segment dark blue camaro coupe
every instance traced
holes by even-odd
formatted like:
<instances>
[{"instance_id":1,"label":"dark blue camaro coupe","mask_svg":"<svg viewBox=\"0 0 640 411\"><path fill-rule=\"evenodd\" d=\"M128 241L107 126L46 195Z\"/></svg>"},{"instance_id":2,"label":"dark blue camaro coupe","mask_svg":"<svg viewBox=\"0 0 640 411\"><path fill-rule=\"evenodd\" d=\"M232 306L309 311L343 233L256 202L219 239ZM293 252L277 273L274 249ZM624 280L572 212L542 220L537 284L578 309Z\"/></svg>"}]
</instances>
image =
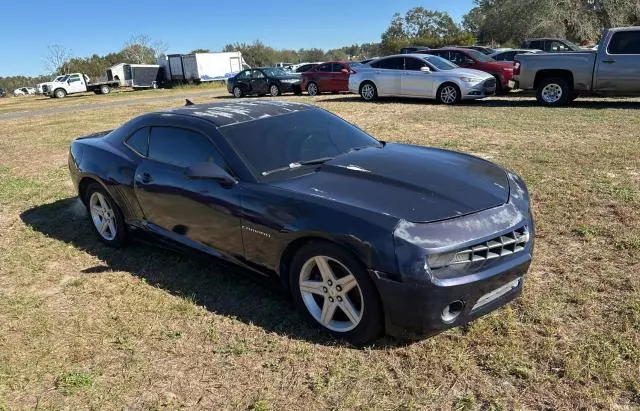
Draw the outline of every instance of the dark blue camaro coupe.
<instances>
[{"instance_id":1,"label":"dark blue camaro coupe","mask_svg":"<svg viewBox=\"0 0 640 411\"><path fill-rule=\"evenodd\" d=\"M526 186L518 176L494 164L472 156L445 150L381 142L327 111L309 105L271 101L256 101L197 105L142 115L109 132L77 139L71 145L69 159L71 177L99 237L104 243L118 248L134 231L142 231L279 279L290 292L296 305L314 322L340 338L359 345L373 341L384 333L414 339L468 322L499 307L520 294L533 251L534 228Z\"/></svg>"}]
</instances>

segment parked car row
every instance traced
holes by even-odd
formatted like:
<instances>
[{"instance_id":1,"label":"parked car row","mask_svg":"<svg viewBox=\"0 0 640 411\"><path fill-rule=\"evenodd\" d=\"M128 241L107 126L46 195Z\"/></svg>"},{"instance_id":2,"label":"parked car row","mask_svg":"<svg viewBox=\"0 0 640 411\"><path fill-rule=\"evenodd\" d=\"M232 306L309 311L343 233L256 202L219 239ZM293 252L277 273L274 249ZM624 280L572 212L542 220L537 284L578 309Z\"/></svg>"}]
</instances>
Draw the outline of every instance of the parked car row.
<instances>
[{"instance_id":1,"label":"parked car row","mask_svg":"<svg viewBox=\"0 0 640 411\"><path fill-rule=\"evenodd\" d=\"M538 46L542 49L491 49L479 46L438 48L410 47L402 49L404 53L360 62L328 62L315 65L301 74L275 69L246 70L229 81L228 89L236 98L251 94L266 95L278 95L284 92L307 93L312 96L327 92L349 92L358 94L367 102L383 96L396 96L435 99L443 104L454 104L466 99L480 99L515 89L536 91L538 103L549 106L564 105L582 94L633 96L640 95L640 72L637 68L640 61L640 26L607 30L598 49L572 49L572 43L565 41L564 53L544 52L551 47L557 50L560 39L532 39L525 44ZM271 75L266 75L264 70L273 70Z\"/></svg>"}]
</instances>

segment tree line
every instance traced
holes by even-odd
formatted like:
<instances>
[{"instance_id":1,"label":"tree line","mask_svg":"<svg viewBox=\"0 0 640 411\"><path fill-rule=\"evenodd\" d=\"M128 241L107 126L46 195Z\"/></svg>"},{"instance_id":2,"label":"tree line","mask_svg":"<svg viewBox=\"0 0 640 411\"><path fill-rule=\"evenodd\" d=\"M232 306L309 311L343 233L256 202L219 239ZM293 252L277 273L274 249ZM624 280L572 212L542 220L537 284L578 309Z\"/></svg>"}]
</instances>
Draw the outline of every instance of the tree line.
<instances>
[{"instance_id":1,"label":"tree line","mask_svg":"<svg viewBox=\"0 0 640 411\"><path fill-rule=\"evenodd\" d=\"M526 37L549 36L563 37L579 43L585 40L598 41L602 30L612 27L640 25L640 0L474 0L474 6L463 18L459 25L445 12L416 7L403 14L395 13L388 27L381 35L381 42L355 44L326 51L320 48L300 49L276 49L258 41L251 43L232 43L225 45L222 51L241 51L246 62L252 66L271 66L281 62L286 63L311 62L334 60L358 60L396 53L403 47L410 45L420 45L434 48L449 45L470 45L475 43L517 47ZM0 78L0 87L10 90L48 80L55 73L82 72L96 79L110 66L121 62L154 64L158 56L163 55L167 48L165 44L151 41L148 36L140 35L131 38L119 51L102 56L95 54L88 57L73 57L70 51L61 46L50 46L45 63L51 75L35 77L17 76ZM190 52L209 52L209 49L195 49Z\"/></svg>"}]
</instances>

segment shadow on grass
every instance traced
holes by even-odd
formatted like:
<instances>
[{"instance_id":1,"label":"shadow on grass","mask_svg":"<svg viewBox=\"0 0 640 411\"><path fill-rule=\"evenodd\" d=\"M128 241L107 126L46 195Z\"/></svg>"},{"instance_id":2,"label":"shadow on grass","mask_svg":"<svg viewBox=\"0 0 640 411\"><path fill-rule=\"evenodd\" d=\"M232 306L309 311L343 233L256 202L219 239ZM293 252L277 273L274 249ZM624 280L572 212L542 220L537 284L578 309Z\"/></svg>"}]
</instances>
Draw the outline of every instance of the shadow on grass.
<instances>
[{"instance_id":1,"label":"shadow on grass","mask_svg":"<svg viewBox=\"0 0 640 411\"><path fill-rule=\"evenodd\" d=\"M124 271L145 280L148 284L161 288L174 295L191 299L211 312L236 318L244 323L257 325L268 331L298 339L325 345L344 345L310 325L295 309L290 299L276 280L262 278L241 268L229 265L211 257L157 247L158 243L152 242L139 236L124 249L114 249L104 246L94 235L84 206L77 198L68 198L30 209L21 214L21 218L27 226L49 237L71 245L92 255L105 263L83 270L84 274L96 275L110 271ZM384 346L405 344L386 338L375 344Z\"/></svg>"}]
</instances>

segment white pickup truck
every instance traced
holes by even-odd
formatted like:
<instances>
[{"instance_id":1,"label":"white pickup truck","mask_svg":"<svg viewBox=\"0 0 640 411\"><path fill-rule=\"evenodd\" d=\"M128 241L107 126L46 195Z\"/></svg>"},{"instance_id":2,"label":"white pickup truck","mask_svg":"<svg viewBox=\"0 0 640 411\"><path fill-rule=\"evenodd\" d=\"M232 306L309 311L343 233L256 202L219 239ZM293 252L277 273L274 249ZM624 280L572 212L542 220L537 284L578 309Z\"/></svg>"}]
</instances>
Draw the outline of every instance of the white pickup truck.
<instances>
[{"instance_id":1,"label":"white pickup truck","mask_svg":"<svg viewBox=\"0 0 640 411\"><path fill-rule=\"evenodd\" d=\"M96 94L108 94L112 88L116 88L120 85L117 80L92 83L89 77L81 73L70 73L50 83L43 85L43 94L57 98L62 98L69 94L89 92L93 92Z\"/></svg>"}]
</instances>

